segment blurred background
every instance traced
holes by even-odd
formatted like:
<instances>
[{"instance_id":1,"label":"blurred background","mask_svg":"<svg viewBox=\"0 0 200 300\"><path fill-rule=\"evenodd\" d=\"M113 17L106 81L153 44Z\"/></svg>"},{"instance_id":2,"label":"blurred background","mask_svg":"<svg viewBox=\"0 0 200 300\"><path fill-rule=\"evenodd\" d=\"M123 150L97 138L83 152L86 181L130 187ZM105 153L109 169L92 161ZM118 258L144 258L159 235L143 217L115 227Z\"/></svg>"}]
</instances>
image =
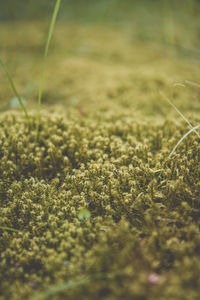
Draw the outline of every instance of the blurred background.
<instances>
[{"instance_id":1,"label":"blurred background","mask_svg":"<svg viewBox=\"0 0 200 300\"><path fill-rule=\"evenodd\" d=\"M59 21L65 22L76 23L105 24L127 29L132 31L132 34L139 39L144 40L152 40L157 41L171 45L175 45L183 50L190 52L191 55L199 55L200 51L200 1L196 0L106 0L62 0L61 8L59 16ZM40 20L45 18L49 19L55 2L55 0L8 0L6 1L0 0L0 22L6 22L28 20Z\"/></svg>"},{"instance_id":2,"label":"blurred background","mask_svg":"<svg viewBox=\"0 0 200 300\"><path fill-rule=\"evenodd\" d=\"M200 41L200 1L196 0L61 0L61 5L48 55L47 71L42 102L48 108L60 104L67 108L73 107L83 112L85 106L88 112L93 110L124 109L135 111L141 110L147 114L159 114L166 115L169 109L167 104L160 105L160 97L158 93L160 89L169 94L170 99L174 99L179 108L186 111L200 111L199 100L199 89L185 88L178 86L172 87L175 82L183 82L188 79L199 83ZM27 101L28 105L35 107L41 70L44 47L55 0L0 0L0 57L6 64L21 94ZM0 111L5 111L8 107L9 100L13 98L13 93L4 74L0 71ZM15 105L11 102L11 108Z\"/></svg>"}]
</instances>

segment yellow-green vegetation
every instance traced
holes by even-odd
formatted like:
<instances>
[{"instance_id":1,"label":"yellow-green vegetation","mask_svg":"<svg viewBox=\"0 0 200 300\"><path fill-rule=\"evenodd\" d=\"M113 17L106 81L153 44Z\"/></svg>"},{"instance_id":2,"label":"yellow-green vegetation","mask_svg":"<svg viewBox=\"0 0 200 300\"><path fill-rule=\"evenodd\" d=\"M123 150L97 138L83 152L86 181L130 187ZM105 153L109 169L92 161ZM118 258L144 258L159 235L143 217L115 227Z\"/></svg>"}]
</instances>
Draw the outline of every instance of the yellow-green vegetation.
<instances>
[{"instance_id":1,"label":"yellow-green vegetation","mask_svg":"<svg viewBox=\"0 0 200 300\"><path fill-rule=\"evenodd\" d=\"M41 77L40 82L39 90L38 95L38 108L37 115L36 134L36 140L38 137L40 121L40 110L42 97L43 87L45 77L46 65L47 56L50 43L56 20L60 5L61 1L62 0L56 0L54 9L48 32L47 39L45 46L43 62L43 68Z\"/></svg>"},{"instance_id":2,"label":"yellow-green vegetation","mask_svg":"<svg viewBox=\"0 0 200 300\"><path fill-rule=\"evenodd\" d=\"M39 142L35 144L35 132L27 127L22 113L5 113L1 118L1 163L0 167L1 225L16 229L18 232L0 230L1 260L1 289L4 299L26 299L34 293L48 288L55 283L60 284L80 277L91 276L92 282L86 281L86 286L78 286L74 289L58 294L54 299L61 299L67 296L71 299L77 299L79 294L84 299L102 298L115 299L136 297L154 299L162 294L162 299L173 297L177 299L190 299L199 293L199 249L200 244L199 229L199 159L200 147L195 135L189 137L179 148L179 153L175 153L172 159L168 159L169 150L185 130L185 124L181 121L176 124L172 121L164 121L159 125L142 124L132 118L131 114L120 112L118 114L109 112L104 114L97 113L95 117L84 117L74 113L65 117L51 114L42 117ZM91 214L90 218L80 219L80 212L83 208L89 210ZM152 273L158 274L158 281L152 283L149 279ZM95 273L103 276L96 279Z\"/></svg>"},{"instance_id":3,"label":"yellow-green vegetation","mask_svg":"<svg viewBox=\"0 0 200 300\"><path fill-rule=\"evenodd\" d=\"M0 300L55 299L83 300L104 299L109 300L134 299L139 300L170 299L183 300L198 299L200 294L199 270L200 266L200 218L200 139L194 131L186 137L169 157L178 141L190 130L190 126L161 96L159 91L163 92L185 117L198 133L200 109L199 87L189 82L200 83L199 61L195 57L184 55L176 49L166 48L162 45L135 39L131 31L120 28L73 24L58 24L47 60L47 69L44 87L38 139L35 139L37 94L41 69L41 55L48 26L47 22L0 25L1 44L0 55L7 66L28 111L29 123L21 109L11 106L13 94L4 75L0 72L0 269Z\"/></svg>"}]
</instances>

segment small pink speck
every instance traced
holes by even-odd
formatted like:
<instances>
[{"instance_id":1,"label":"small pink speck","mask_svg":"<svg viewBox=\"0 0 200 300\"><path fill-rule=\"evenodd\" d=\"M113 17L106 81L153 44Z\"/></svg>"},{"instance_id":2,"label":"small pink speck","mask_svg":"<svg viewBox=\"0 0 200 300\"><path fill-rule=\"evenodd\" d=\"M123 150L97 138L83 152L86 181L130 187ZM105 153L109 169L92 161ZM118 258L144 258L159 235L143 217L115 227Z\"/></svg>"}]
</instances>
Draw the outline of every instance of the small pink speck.
<instances>
[{"instance_id":1,"label":"small pink speck","mask_svg":"<svg viewBox=\"0 0 200 300\"><path fill-rule=\"evenodd\" d=\"M151 273L148 277L148 282L151 284L158 284L160 280L160 276L159 275L155 273Z\"/></svg>"}]
</instances>

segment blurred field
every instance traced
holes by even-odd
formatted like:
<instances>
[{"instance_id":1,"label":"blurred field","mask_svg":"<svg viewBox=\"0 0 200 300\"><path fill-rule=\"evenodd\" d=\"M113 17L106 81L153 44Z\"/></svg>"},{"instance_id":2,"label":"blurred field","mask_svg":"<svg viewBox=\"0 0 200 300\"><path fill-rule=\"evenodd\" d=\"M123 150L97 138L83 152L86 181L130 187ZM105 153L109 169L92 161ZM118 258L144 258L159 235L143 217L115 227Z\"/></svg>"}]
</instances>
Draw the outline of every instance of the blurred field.
<instances>
[{"instance_id":1,"label":"blurred field","mask_svg":"<svg viewBox=\"0 0 200 300\"><path fill-rule=\"evenodd\" d=\"M141 39L151 39L176 45L179 47L184 47L188 46L194 50L199 50L199 42L200 26L199 21L200 5L198 0L184 0L180 2L179 0L172 1L172 0L151 1L145 0L138 1L130 0L121 1L117 0L103 0L99 1L85 0L80 0L74 1L70 0L66 0L61 2L61 9L59 15L59 20L64 22L79 23L88 23L92 26L99 24L107 26L110 25L119 28L125 28L132 31L134 35ZM5 21L9 22L27 20L40 20L49 19L53 8L54 0L32 1L23 1L8 0L0 3L0 21Z\"/></svg>"},{"instance_id":2,"label":"blurred field","mask_svg":"<svg viewBox=\"0 0 200 300\"><path fill-rule=\"evenodd\" d=\"M198 16L200 9L199 1L182 1L178 1L87 1L63 1L49 54L43 104L49 107L60 104L68 107L73 106L89 110L121 107L151 113L165 113L165 103L160 106L158 93L159 89L169 90L169 95L175 95L177 104L183 109L192 108L199 111L198 100L198 90L189 88L172 87L174 83L186 80L199 81L200 38L200 24ZM0 23L0 33L1 37L0 54L7 64L20 92L27 100L28 106L34 107L37 97L37 90L41 69L42 55L47 34L50 16L54 1L43 1L17 2L12 0L1 3L0 17L3 22ZM0 72L1 80L0 84L1 92L0 97L1 111L7 109L12 94L6 78Z\"/></svg>"}]
</instances>

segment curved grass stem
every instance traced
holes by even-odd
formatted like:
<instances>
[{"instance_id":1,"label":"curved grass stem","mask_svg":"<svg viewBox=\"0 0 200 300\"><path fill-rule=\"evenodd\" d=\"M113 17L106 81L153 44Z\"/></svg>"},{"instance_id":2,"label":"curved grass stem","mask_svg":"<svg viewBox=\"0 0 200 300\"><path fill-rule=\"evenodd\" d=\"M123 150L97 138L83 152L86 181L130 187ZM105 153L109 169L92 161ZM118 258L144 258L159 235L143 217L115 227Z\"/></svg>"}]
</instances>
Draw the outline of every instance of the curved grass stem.
<instances>
[{"instance_id":1,"label":"curved grass stem","mask_svg":"<svg viewBox=\"0 0 200 300\"><path fill-rule=\"evenodd\" d=\"M169 156L170 159L171 157L180 143L192 132L197 130L195 129L198 129L200 126L200 125L198 125L194 127L187 132L178 142L171 152Z\"/></svg>"},{"instance_id":2,"label":"curved grass stem","mask_svg":"<svg viewBox=\"0 0 200 300\"><path fill-rule=\"evenodd\" d=\"M189 121L178 109L169 99L162 91L159 91L160 95L173 107L176 111L188 124L191 128L191 129L195 128L194 131L198 136L200 139L200 135L199 133L196 129L196 127L193 127L193 126Z\"/></svg>"}]
</instances>

